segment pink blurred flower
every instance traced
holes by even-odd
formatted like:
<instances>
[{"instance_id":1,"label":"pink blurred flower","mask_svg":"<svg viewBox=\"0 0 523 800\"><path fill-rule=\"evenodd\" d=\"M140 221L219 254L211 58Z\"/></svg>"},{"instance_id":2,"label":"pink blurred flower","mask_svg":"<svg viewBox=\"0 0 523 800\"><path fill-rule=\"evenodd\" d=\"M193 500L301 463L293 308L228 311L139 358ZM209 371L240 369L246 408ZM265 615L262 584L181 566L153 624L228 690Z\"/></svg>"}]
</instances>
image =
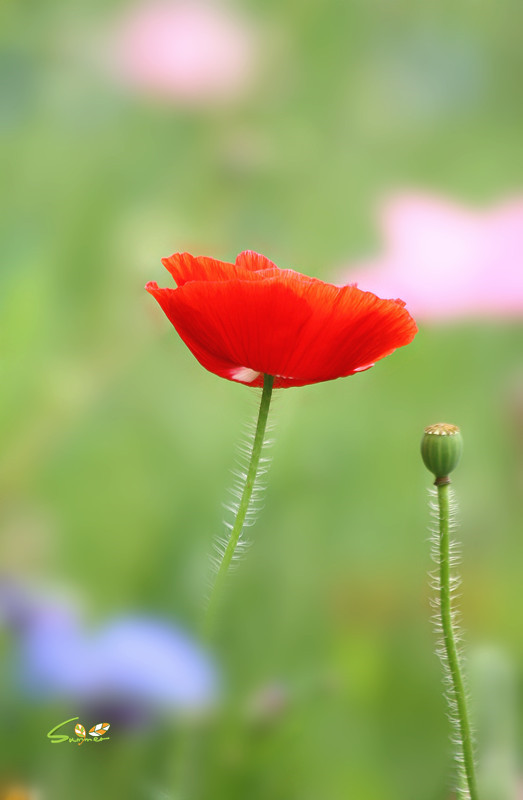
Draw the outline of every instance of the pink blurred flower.
<instances>
[{"instance_id":1,"label":"pink blurred flower","mask_svg":"<svg viewBox=\"0 0 523 800\"><path fill-rule=\"evenodd\" d=\"M352 265L344 276L346 282L359 281L363 288L384 297L402 297L415 318L431 320L459 318L469 316L502 316L521 317L523 313L523 195L483 210L465 208L448 200L419 193L400 193L388 199L382 208L380 222L384 243L383 253L376 258Z\"/></svg>"},{"instance_id":2,"label":"pink blurred flower","mask_svg":"<svg viewBox=\"0 0 523 800\"><path fill-rule=\"evenodd\" d=\"M145 1L126 10L117 23L110 41L110 68L118 80L125 85L148 94L186 105L208 104L233 99L242 93L249 84L253 73L255 48L254 31L250 25L220 4L211 4L202 0L160 0L149 2Z\"/></svg>"}]
</instances>

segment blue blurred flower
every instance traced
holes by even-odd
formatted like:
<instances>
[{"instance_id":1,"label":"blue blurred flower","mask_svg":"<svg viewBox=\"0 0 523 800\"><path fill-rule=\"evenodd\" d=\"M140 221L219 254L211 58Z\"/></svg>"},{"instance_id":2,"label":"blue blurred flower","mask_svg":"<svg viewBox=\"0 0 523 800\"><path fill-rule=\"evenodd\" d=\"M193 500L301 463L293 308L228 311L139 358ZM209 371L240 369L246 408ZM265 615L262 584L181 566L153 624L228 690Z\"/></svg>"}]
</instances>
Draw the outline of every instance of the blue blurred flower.
<instances>
[{"instance_id":1,"label":"blue blurred flower","mask_svg":"<svg viewBox=\"0 0 523 800\"><path fill-rule=\"evenodd\" d=\"M14 632L13 676L19 688L32 698L42 700L53 699L88 706L120 708L132 717L133 711L143 716L148 714L202 711L211 706L217 695L217 672L211 658L197 642L178 627L163 619L138 615L117 617L90 632L69 605L11 580L3 578L0 582L0 623L3 618Z\"/></svg>"}]
</instances>

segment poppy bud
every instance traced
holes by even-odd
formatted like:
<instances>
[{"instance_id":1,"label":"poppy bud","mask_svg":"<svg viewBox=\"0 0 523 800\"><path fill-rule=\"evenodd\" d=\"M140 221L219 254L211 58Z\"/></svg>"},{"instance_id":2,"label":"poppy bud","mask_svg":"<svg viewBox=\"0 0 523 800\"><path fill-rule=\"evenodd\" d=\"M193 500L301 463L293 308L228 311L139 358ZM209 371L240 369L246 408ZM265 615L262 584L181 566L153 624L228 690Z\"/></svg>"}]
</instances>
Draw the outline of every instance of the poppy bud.
<instances>
[{"instance_id":1,"label":"poppy bud","mask_svg":"<svg viewBox=\"0 0 523 800\"><path fill-rule=\"evenodd\" d=\"M449 483L448 476L456 467L461 457L463 446L462 436L459 427L446 423L438 423L425 428L421 444L421 454L426 467L436 476L436 483Z\"/></svg>"}]
</instances>

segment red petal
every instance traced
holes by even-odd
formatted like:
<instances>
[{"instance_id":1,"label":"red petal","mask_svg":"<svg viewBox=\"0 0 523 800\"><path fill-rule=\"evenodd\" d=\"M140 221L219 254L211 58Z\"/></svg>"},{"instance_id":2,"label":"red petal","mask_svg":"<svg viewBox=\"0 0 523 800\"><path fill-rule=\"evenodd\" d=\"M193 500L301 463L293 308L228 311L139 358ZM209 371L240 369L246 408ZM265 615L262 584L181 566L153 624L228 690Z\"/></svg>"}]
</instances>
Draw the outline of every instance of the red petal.
<instances>
[{"instance_id":1,"label":"red petal","mask_svg":"<svg viewBox=\"0 0 523 800\"><path fill-rule=\"evenodd\" d=\"M187 253L176 253L169 257L162 259L163 265L169 270L179 287L190 281L224 281L236 279L249 280L259 280L269 276L278 274L282 271L275 264L264 257L251 251L246 251L237 257L235 264L220 261L203 256L195 257ZM297 273L293 273L305 280L311 280Z\"/></svg>"},{"instance_id":2,"label":"red petal","mask_svg":"<svg viewBox=\"0 0 523 800\"><path fill-rule=\"evenodd\" d=\"M227 378L252 385L261 385L262 376L250 381L254 373L275 375L275 386L301 385L342 377L368 367L397 348L411 341L418 329L401 302L385 300L351 286L339 288L289 271L277 270L276 275L270 270L259 272L259 280L232 280L225 282L190 282L177 290L159 289L154 285L148 286L181 336L198 360L209 370Z\"/></svg>"},{"instance_id":3,"label":"red petal","mask_svg":"<svg viewBox=\"0 0 523 800\"><path fill-rule=\"evenodd\" d=\"M224 358L220 358L217 354L208 353L197 339L193 339L188 331L183 331L176 321L177 311L177 303L174 296L180 292L181 289L159 288L156 282L149 282L145 288L159 303L168 318L174 326L182 339L194 355L203 366L210 371L222 377L229 378L231 373L235 369L236 365Z\"/></svg>"},{"instance_id":4,"label":"red petal","mask_svg":"<svg viewBox=\"0 0 523 800\"><path fill-rule=\"evenodd\" d=\"M163 265L169 270L178 286L183 286L186 282L198 280L209 281L224 281L234 278L240 278L245 276L246 270L238 269L235 265L202 256L198 257L194 257L188 253L176 253L168 258L162 259Z\"/></svg>"},{"instance_id":5,"label":"red petal","mask_svg":"<svg viewBox=\"0 0 523 800\"><path fill-rule=\"evenodd\" d=\"M257 271L269 269L279 269L274 263L264 256L251 250L247 250L240 253L237 257L235 263L236 265L252 271Z\"/></svg>"},{"instance_id":6,"label":"red petal","mask_svg":"<svg viewBox=\"0 0 523 800\"><path fill-rule=\"evenodd\" d=\"M161 261L171 274L179 287L190 281L226 281L236 279L254 281L263 280L269 277L276 277L287 274L297 280L308 282L318 280L306 276L292 270L281 270L267 258L252 251L245 251L238 256L235 264L220 261L203 256L195 257L187 253L176 253Z\"/></svg>"},{"instance_id":7,"label":"red petal","mask_svg":"<svg viewBox=\"0 0 523 800\"><path fill-rule=\"evenodd\" d=\"M286 275L294 280L302 281L307 283L317 281L318 279L312 278L290 269L280 269L274 263L264 256L253 251L248 250L243 252L238 255L235 262L237 266L241 266L250 271L250 278L263 279L270 277L282 277Z\"/></svg>"}]
</instances>

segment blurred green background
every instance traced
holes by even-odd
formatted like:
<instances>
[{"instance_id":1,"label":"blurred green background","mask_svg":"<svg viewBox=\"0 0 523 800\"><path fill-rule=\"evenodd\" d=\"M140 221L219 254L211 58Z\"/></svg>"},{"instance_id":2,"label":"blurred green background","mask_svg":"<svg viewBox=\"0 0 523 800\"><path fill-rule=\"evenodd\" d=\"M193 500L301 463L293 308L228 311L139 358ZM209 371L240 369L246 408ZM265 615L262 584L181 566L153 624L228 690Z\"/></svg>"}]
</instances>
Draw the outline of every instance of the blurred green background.
<instances>
[{"instance_id":1,"label":"blurred green background","mask_svg":"<svg viewBox=\"0 0 523 800\"><path fill-rule=\"evenodd\" d=\"M228 9L245 37L245 86L211 96L158 93L115 76L115 30L133 7L124 2L5 2L0 9L2 195L1 232L0 568L5 574L72 587L83 598L94 621L137 610L171 617L194 632L197 626L207 556L221 520L242 421L255 417L257 392L205 373L186 349L143 286L150 279L169 285L160 257L183 250L231 261L244 248L261 251L278 264L336 282L341 266L377 247L375 207L382 194L406 186L422 187L473 205L515 193L522 187L521 6L512 0L482 6L467 2L244 2ZM275 442L265 507L252 533L253 547L230 584L225 617L215 654L224 678L226 710L210 725L200 767L204 798L271 800L449 800L451 757L430 613L427 487L432 482L418 455L423 426L443 419L462 426L466 451L455 479L464 545L462 610L471 654L484 642L499 648L521 686L523 675L521 568L523 561L523 325L517 321L457 321L441 326L423 324L414 342L360 376L278 393L274 406ZM52 748L44 734L57 721L55 709L14 704L6 670L0 687L5 711L0 741L5 780L39 788L44 800L91 796L158 797L170 786L168 755L177 751L177 730L116 731L103 749ZM283 699L256 724L241 711L273 687ZM0 628L2 655L17 645L12 634Z\"/></svg>"}]
</instances>

